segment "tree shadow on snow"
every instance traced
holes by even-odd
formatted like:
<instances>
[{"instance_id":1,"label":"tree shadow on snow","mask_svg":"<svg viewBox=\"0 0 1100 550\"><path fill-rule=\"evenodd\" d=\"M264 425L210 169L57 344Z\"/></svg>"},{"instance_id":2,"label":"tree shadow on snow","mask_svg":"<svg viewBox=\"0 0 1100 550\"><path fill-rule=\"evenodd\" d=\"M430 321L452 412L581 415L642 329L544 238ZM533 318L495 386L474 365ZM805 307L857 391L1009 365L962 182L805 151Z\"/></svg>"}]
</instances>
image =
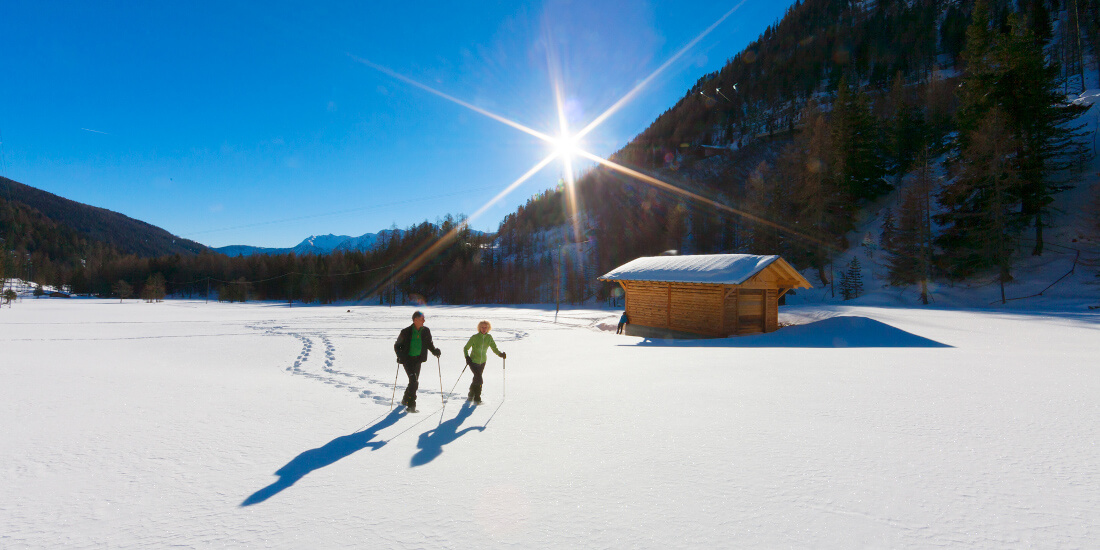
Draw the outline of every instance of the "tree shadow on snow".
<instances>
[{"instance_id":1,"label":"tree shadow on snow","mask_svg":"<svg viewBox=\"0 0 1100 550\"><path fill-rule=\"evenodd\" d=\"M485 431L485 426L470 427L459 431L458 429L465 420L470 417L475 408L470 402L465 402L456 417L441 423L437 428L428 431L420 435L417 446L419 450L412 458L410 462L410 467L420 466L430 462L442 454L444 445L451 443L466 433L474 430Z\"/></svg>"},{"instance_id":2,"label":"tree shadow on snow","mask_svg":"<svg viewBox=\"0 0 1100 550\"><path fill-rule=\"evenodd\" d=\"M385 445L386 441L372 441L379 431L392 425L405 414L405 408L398 408L389 413L386 417L364 430L338 437L321 447L305 451L274 473L279 476L278 480L248 497L241 505L242 507L261 503L289 487L311 472L330 465L358 451L368 447L375 451Z\"/></svg>"},{"instance_id":3,"label":"tree shadow on snow","mask_svg":"<svg viewBox=\"0 0 1100 550\"><path fill-rule=\"evenodd\" d=\"M802 325L789 326L771 333L723 338L690 340L686 339L644 339L636 346L673 347L785 348L863 348L874 347L929 348L948 348L952 346L913 334L876 320L860 316L838 316Z\"/></svg>"}]
</instances>

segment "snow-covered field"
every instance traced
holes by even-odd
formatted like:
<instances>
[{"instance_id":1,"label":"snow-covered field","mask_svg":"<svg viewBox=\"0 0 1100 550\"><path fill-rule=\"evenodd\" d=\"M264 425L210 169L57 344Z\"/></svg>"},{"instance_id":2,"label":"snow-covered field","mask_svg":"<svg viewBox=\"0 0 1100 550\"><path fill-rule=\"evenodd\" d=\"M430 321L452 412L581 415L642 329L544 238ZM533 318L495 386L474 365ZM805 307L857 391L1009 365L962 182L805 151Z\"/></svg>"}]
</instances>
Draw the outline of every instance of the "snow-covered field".
<instances>
[{"instance_id":1,"label":"snow-covered field","mask_svg":"<svg viewBox=\"0 0 1100 550\"><path fill-rule=\"evenodd\" d=\"M1060 313L806 305L783 310L784 318L802 323L768 335L709 341L644 341L611 332L616 311L554 310L498 307L426 307L427 322L442 349L442 384L449 390L462 369L461 347L483 317L508 359L506 400L500 360L490 355L483 406L464 406L468 371L443 411L436 362L425 363L419 415L388 411L396 371L391 344L413 308L247 304L27 299L0 314L0 548L102 547L623 548L1095 547L1100 536L1100 314L1082 307Z\"/></svg>"}]
</instances>

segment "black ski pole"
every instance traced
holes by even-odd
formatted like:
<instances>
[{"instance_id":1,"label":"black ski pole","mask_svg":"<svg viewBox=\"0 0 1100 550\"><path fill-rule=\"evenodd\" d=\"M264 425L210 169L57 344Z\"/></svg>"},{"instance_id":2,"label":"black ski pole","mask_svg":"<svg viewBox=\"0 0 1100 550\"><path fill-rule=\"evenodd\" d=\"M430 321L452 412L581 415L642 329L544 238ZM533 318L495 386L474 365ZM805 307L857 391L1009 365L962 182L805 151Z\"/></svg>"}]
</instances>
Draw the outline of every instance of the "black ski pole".
<instances>
[{"instance_id":1,"label":"black ski pole","mask_svg":"<svg viewBox=\"0 0 1100 550\"><path fill-rule=\"evenodd\" d=\"M437 370L441 387L441 403L444 408L446 403L444 394L442 393L444 390L442 383L441 376L441 370L440 359L437 354Z\"/></svg>"},{"instance_id":2,"label":"black ski pole","mask_svg":"<svg viewBox=\"0 0 1100 550\"><path fill-rule=\"evenodd\" d=\"M400 367L400 361L397 361L397 368L395 374L395 382L393 386L393 392L391 395L391 402L390 409L392 412L394 398L395 398L397 380L399 375Z\"/></svg>"},{"instance_id":3,"label":"black ski pole","mask_svg":"<svg viewBox=\"0 0 1100 550\"><path fill-rule=\"evenodd\" d=\"M452 387L452 389L448 394L453 392L457 385L460 381L468 365L468 362L467 365L463 367L463 369L455 383Z\"/></svg>"},{"instance_id":4,"label":"black ski pole","mask_svg":"<svg viewBox=\"0 0 1100 550\"><path fill-rule=\"evenodd\" d=\"M503 384L503 394L502 403L506 396L506 358L502 358Z\"/></svg>"}]
</instances>

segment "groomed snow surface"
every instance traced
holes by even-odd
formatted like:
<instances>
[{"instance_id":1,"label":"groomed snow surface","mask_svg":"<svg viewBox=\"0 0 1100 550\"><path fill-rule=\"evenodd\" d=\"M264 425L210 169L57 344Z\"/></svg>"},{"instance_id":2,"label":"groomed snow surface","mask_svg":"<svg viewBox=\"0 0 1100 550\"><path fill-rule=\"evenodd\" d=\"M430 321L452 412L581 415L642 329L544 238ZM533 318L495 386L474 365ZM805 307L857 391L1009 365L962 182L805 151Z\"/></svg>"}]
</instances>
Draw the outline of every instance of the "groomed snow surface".
<instances>
[{"instance_id":1,"label":"groomed snow surface","mask_svg":"<svg viewBox=\"0 0 1100 550\"><path fill-rule=\"evenodd\" d=\"M442 350L442 382L449 391L462 370L461 347L484 318L507 358L507 399L500 359L490 354L482 406L466 407L467 371L442 412L436 361L425 363L418 414L388 411L395 375L392 343L413 307L295 307L273 304L26 299L0 313L0 548L200 547L354 548L1016 548L1089 548L1100 539L1100 316L1083 307L1061 312L802 306L782 309L782 319L801 323L771 334L719 340L649 341L613 334L618 311L550 309L495 307L424 307L428 324Z\"/></svg>"}]
</instances>

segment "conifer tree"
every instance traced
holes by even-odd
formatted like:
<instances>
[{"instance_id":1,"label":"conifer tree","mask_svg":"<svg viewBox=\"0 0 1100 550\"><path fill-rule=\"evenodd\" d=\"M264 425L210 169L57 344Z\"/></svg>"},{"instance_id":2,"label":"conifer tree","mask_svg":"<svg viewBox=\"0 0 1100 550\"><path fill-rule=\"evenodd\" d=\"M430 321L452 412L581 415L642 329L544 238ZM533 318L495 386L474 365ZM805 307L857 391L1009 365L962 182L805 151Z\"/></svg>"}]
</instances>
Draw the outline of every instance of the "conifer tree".
<instances>
[{"instance_id":1,"label":"conifer tree","mask_svg":"<svg viewBox=\"0 0 1100 550\"><path fill-rule=\"evenodd\" d=\"M906 192L899 211L898 228L894 231L887 253L888 272L891 285L898 286L921 283L921 303L928 304L927 284L930 278L932 248L930 220L930 206L932 187L931 167L926 154L921 159L913 185Z\"/></svg>"},{"instance_id":2,"label":"conifer tree","mask_svg":"<svg viewBox=\"0 0 1100 550\"><path fill-rule=\"evenodd\" d=\"M791 182L792 214L792 226L801 234L808 236L813 240L800 241L793 257L801 264L816 268L822 284L829 284L825 269L831 260L833 242L844 232L840 229L848 220L839 218L844 209L841 205L842 198L837 188L829 165L832 154L832 142L828 122L812 101L803 111L802 118L805 122L805 130L785 149L778 162L780 166L780 178Z\"/></svg>"},{"instance_id":3,"label":"conifer tree","mask_svg":"<svg viewBox=\"0 0 1100 550\"><path fill-rule=\"evenodd\" d=\"M928 140L928 129L922 109L910 103L906 97L904 80L900 72L896 76L891 88L888 98L889 107L886 113L886 148L890 157L887 172L894 174L898 180L911 169L921 149Z\"/></svg>"},{"instance_id":4,"label":"conifer tree","mask_svg":"<svg viewBox=\"0 0 1100 550\"><path fill-rule=\"evenodd\" d=\"M151 275L152 289L152 296L154 301L163 301L167 292L167 288L166 280L163 274L158 272Z\"/></svg>"},{"instance_id":5,"label":"conifer tree","mask_svg":"<svg viewBox=\"0 0 1100 550\"><path fill-rule=\"evenodd\" d=\"M148 302L162 301L166 294L166 284L165 277L160 272L150 275L146 280L141 291L141 297Z\"/></svg>"},{"instance_id":6,"label":"conifer tree","mask_svg":"<svg viewBox=\"0 0 1100 550\"><path fill-rule=\"evenodd\" d=\"M150 276L142 287L140 293L140 297L148 303L153 302L155 299L152 276Z\"/></svg>"},{"instance_id":7,"label":"conifer tree","mask_svg":"<svg viewBox=\"0 0 1100 550\"><path fill-rule=\"evenodd\" d=\"M969 145L963 156L955 182L939 191L938 201L948 211L934 217L945 227L937 241L944 249L945 268L953 278L962 278L988 268L996 268L1004 301L1004 283L1011 280L1010 261L1021 219L1013 191L1020 189L1019 176L1013 161L1018 147L1012 135L1006 131L1004 117L997 108L989 112L969 138Z\"/></svg>"},{"instance_id":8,"label":"conifer tree","mask_svg":"<svg viewBox=\"0 0 1100 550\"><path fill-rule=\"evenodd\" d=\"M886 207L883 215L880 239L879 244L880 250L889 251L893 248L893 242L896 232L896 228L894 216L891 207Z\"/></svg>"},{"instance_id":9,"label":"conifer tree","mask_svg":"<svg viewBox=\"0 0 1100 550\"><path fill-rule=\"evenodd\" d=\"M983 0L979 0L975 7L964 53L968 66L959 90L960 106L957 117L959 129L959 150L964 156L978 127L994 108L1000 110L1004 135L1013 138L1016 148L1012 160L1016 189L1011 190L1023 217L1035 229L1033 254L1040 255L1044 249L1043 229L1048 223L1053 196L1069 187L1053 179L1055 174L1072 166L1084 155L1084 149L1079 140L1080 126L1074 127L1070 122L1084 110L1068 103L1058 89L1059 68L1045 56L1041 16L1033 23L1041 32L1037 36L1015 15L1006 16L1007 33L993 31L988 8Z\"/></svg>"},{"instance_id":10,"label":"conifer tree","mask_svg":"<svg viewBox=\"0 0 1100 550\"><path fill-rule=\"evenodd\" d=\"M857 256L853 257L844 273L841 275L840 288L840 292L844 300L849 300L857 297L861 295L863 291L862 268Z\"/></svg>"},{"instance_id":11,"label":"conifer tree","mask_svg":"<svg viewBox=\"0 0 1100 550\"><path fill-rule=\"evenodd\" d=\"M862 203L880 196L891 188L884 179L886 173L885 160L876 122L870 111L869 100L862 91L853 93L849 88L846 76L840 82L831 119L833 151L832 167L839 188L845 195L844 208L847 214L843 231L850 231L854 224L854 214Z\"/></svg>"},{"instance_id":12,"label":"conifer tree","mask_svg":"<svg viewBox=\"0 0 1100 550\"><path fill-rule=\"evenodd\" d=\"M922 205L917 194L911 190L906 192L904 199L899 210L899 224L887 255L888 269L890 284L894 286L903 286L917 283L921 277L921 261L923 229L923 213Z\"/></svg>"},{"instance_id":13,"label":"conifer tree","mask_svg":"<svg viewBox=\"0 0 1100 550\"><path fill-rule=\"evenodd\" d=\"M992 94L997 78L995 63L992 58L993 34L990 29L991 19L986 0L977 0L971 15L971 21L966 31L965 46L962 53L962 57L966 64L966 69L957 94L961 102L956 115L959 133L959 150L965 150L981 118L996 105L996 98Z\"/></svg>"},{"instance_id":14,"label":"conifer tree","mask_svg":"<svg viewBox=\"0 0 1100 550\"><path fill-rule=\"evenodd\" d=\"M1021 188L1019 192L1021 212L1034 229L1035 244L1032 250L1032 255L1041 255L1044 248L1043 228L1049 223L1050 208L1054 195L1071 187L1055 179L1055 174L1071 167L1084 156L1084 146L1080 141L1081 125L1074 126L1072 121L1084 111L1084 107L1070 104L1059 90L1059 68L1056 63L1048 61L1043 49L1047 40L1033 33L1015 16L1009 16L1010 31L999 40L998 60L1003 67L999 85L1009 125L1017 137L1019 150L1017 161Z\"/></svg>"},{"instance_id":15,"label":"conifer tree","mask_svg":"<svg viewBox=\"0 0 1100 550\"><path fill-rule=\"evenodd\" d=\"M132 286L127 282L120 279L112 286L112 292L120 297L120 302L132 296L133 290Z\"/></svg>"}]
</instances>

